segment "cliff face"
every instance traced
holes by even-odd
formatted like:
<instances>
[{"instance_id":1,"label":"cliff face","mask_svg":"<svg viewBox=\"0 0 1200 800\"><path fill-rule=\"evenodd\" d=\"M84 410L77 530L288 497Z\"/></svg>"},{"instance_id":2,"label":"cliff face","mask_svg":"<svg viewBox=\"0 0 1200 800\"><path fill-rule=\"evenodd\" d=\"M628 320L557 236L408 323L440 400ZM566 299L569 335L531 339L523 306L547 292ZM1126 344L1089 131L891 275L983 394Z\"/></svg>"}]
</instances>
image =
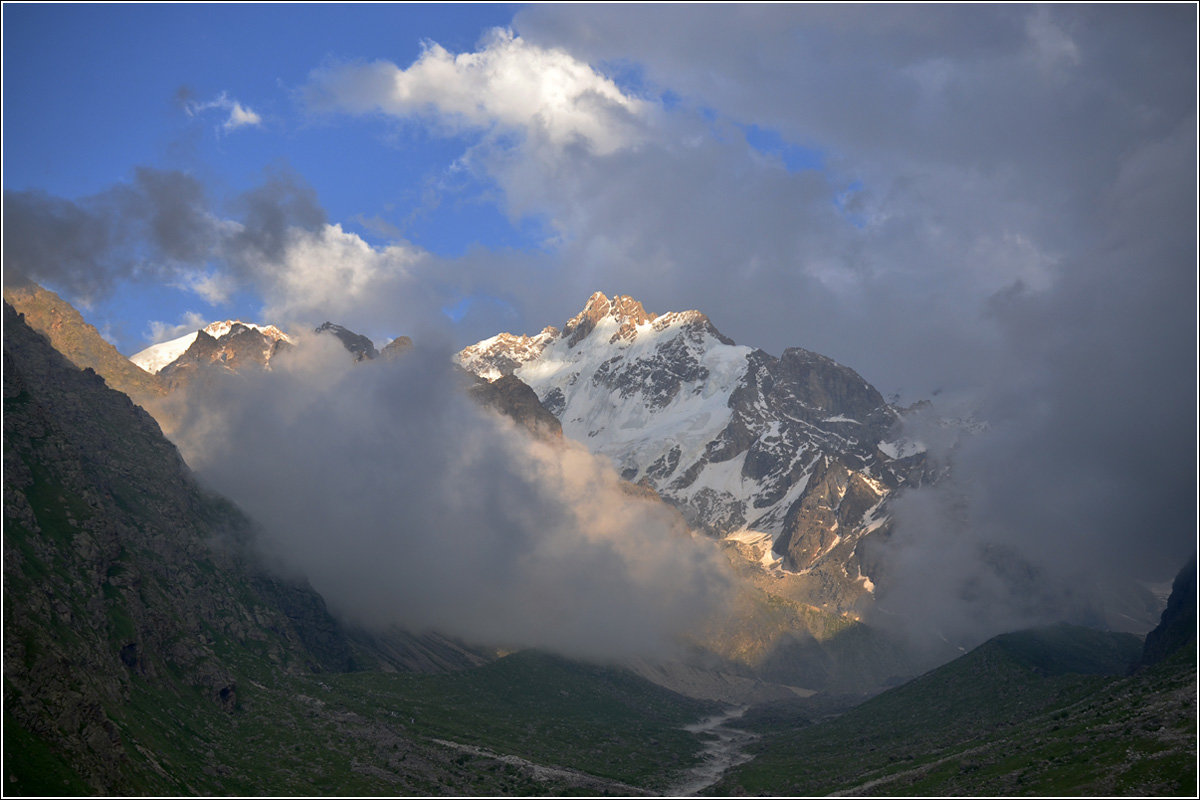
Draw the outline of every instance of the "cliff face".
<instances>
[{"instance_id":1,"label":"cliff face","mask_svg":"<svg viewBox=\"0 0 1200 800\"><path fill-rule=\"evenodd\" d=\"M470 392L471 397L484 406L490 407L511 418L535 436L548 439L560 439L562 435L562 426L558 419L541 405L534 390L514 376L508 375L491 382L480 382L471 387Z\"/></svg>"}]
</instances>

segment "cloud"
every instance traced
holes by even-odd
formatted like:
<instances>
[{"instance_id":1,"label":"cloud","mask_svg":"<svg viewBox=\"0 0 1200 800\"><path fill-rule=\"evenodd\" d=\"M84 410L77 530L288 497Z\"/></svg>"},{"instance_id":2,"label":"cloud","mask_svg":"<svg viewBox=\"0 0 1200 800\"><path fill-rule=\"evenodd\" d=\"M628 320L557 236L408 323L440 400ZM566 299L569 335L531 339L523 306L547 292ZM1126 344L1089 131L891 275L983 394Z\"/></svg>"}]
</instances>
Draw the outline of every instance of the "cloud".
<instances>
[{"instance_id":1,"label":"cloud","mask_svg":"<svg viewBox=\"0 0 1200 800\"><path fill-rule=\"evenodd\" d=\"M990 632L1063 617L1102 626L1144 628L1154 623L1156 611L1128 587L1131 581L1156 582L1178 570L1195 548L1196 341L1195 332L1195 193L1177 178L1183 165L1195 166L1195 119L1128 155L1099 211L1103 231L1089 249L1061 263L1059 280L1046 292L1030 292L1019 286L995 296L990 312L1004 333L1004 350L992 364L992 379L973 391L974 414L988 422L988 430L964 438L947 457L953 471L941 485L909 493L897 507L897 537L886 549L888 589L880 594L883 607L912 619L931 621L948 629Z\"/></svg>"},{"instance_id":2,"label":"cloud","mask_svg":"<svg viewBox=\"0 0 1200 800\"><path fill-rule=\"evenodd\" d=\"M225 91L212 100L204 102L195 101L190 99L190 89L185 92L182 88L177 95L189 116L196 116L212 110L228 112L228 116L222 124L221 129L227 133L246 127L262 127L263 123L261 116L250 108L244 106L238 101L229 97Z\"/></svg>"},{"instance_id":3,"label":"cloud","mask_svg":"<svg viewBox=\"0 0 1200 800\"><path fill-rule=\"evenodd\" d=\"M429 258L419 249L405 243L399 243L376 249L355 234L344 231L340 225L327 225L314 231L290 228L276 263L256 266L253 273L266 302L263 313L266 318L282 320L355 319L377 325L385 319L397 319L395 304L406 288L418 293L417 268Z\"/></svg>"},{"instance_id":4,"label":"cloud","mask_svg":"<svg viewBox=\"0 0 1200 800\"><path fill-rule=\"evenodd\" d=\"M312 187L289 170L268 170L261 183L223 204L208 195L198 180L182 172L138 168L133 178L86 199L70 200L36 192L5 192L4 281L8 284L30 280L50 286L83 305L105 297L123 282L164 283L190 291L216 307L247 290L262 299L261 317L286 327L305 328L332 319L381 340L420 329L441 338L450 321L439 311L475 285L476 261L443 261L402 240L379 248L339 225L329 223ZM496 285L507 281L496 275Z\"/></svg>"},{"instance_id":5,"label":"cloud","mask_svg":"<svg viewBox=\"0 0 1200 800\"><path fill-rule=\"evenodd\" d=\"M296 349L274 360L272 371L197 386L174 438L187 460L210 485L242 506L263 526L263 554L282 571L306 576L338 614L366 626L432 629L488 645L540 647L596 659L667 654L683 635L721 608L728 566L709 541L692 539L668 507L625 495L611 466L576 445L535 442L505 419L468 402L447 351L418 348L399 360L355 366L332 336L305 338Z\"/></svg>"},{"instance_id":6,"label":"cloud","mask_svg":"<svg viewBox=\"0 0 1200 800\"><path fill-rule=\"evenodd\" d=\"M4 247L5 280L32 280L64 288L78 300L85 301L106 295L118 280L134 278L149 281L169 281L209 255L222 237L222 223L210 213L207 195L200 181L182 172L139 167L130 182L118 184L98 194L75 201L31 191L4 193L5 234Z\"/></svg>"},{"instance_id":7,"label":"cloud","mask_svg":"<svg viewBox=\"0 0 1200 800\"><path fill-rule=\"evenodd\" d=\"M160 321L149 321L147 337L152 344L170 340L198 330L206 326L211 321L196 311L187 311L183 316L181 321L177 324L172 324Z\"/></svg>"},{"instance_id":8,"label":"cloud","mask_svg":"<svg viewBox=\"0 0 1200 800\"><path fill-rule=\"evenodd\" d=\"M1060 616L1095 622L1137 609L1136 596L1118 597L1120 581L1171 576L1195 546L1195 67L1194 11L1159 7L939 7L870 9L830 7L536 7L522 9L513 25L531 45L563 48L583 62L630 61L641 67L646 96L673 96L638 149L554 171L514 150L493 149L475 162L498 182L515 214L550 213L562 234L560 291L570 295L576 282L632 294L658 310L694 304L738 341L775 350L798 344L832 356L909 401L942 387L990 426L953 449L953 480L898 503L896 533L880 587L890 610L965 636ZM739 156L738 123L776 130L784 141L828 153L822 171L788 174Z\"/></svg>"},{"instance_id":9,"label":"cloud","mask_svg":"<svg viewBox=\"0 0 1200 800\"><path fill-rule=\"evenodd\" d=\"M630 145L637 139L635 119L641 112L644 104L622 92L615 83L561 49L532 46L508 30L494 29L485 39L479 52L453 55L436 43L428 43L418 60L405 69L385 61L338 64L314 70L304 93L311 109L361 114L375 111L401 118L425 118L449 131L493 131L501 134L515 132L559 151L578 142L601 156Z\"/></svg>"},{"instance_id":10,"label":"cloud","mask_svg":"<svg viewBox=\"0 0 1200 800\"><path fill-rule=\"evenodd\" d=\"M1081 57L1079 49L1074 41L1051 18L1049 11L1044 7L1038 9L1026 19L1026 29L1033 48L1033 57L1044 72L1050 72L1061 67L1073 67L1079 64Z\"/></svg>"}]
</instances>

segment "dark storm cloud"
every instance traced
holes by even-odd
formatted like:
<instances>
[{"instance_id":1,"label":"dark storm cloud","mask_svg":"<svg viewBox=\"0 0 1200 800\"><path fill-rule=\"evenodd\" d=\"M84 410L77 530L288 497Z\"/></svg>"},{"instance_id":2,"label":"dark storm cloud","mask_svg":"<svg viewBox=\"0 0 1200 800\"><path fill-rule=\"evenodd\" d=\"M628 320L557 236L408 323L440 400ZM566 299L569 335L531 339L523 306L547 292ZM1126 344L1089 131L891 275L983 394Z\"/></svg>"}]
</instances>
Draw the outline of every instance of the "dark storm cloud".
<instances>
[{"instance_id":1,"label":"dark storm cloud","mask_svg":"<svg viewBox=\"0 0 1200 800\"><path fill-rule=\"evenodd\" d=\"M115 281L138 274L151 279L167 277L181 264L202 259L211 251L217 237L201 183L186 174L143 167L135 170L134 180L76 202L38 192L4 192L4 256L6 280L33 280L62 286L78 297L89 298L107 293Z\"/></svg>"},{"instance_id":2,"label":"dark storm cloud","mask_svg":"<svg viewBox=\"0 0 1200 800\"><path fill-rule=\"evenodd\" d=\"M334 337L309 337L265 372L193 387L181 423L171 435L200 475L263 524L262 552L281 569L305 576L339 614L367 626L431 629L496 646L534 646L603 660L669 653L681 635L720 610L728 567L711 542L693 542L669 508L622 493L613 469L577 446L534 442L504 419L474 407L461 389L465 375L451 366L449 350L418 347L396 361L354 365Z\"/></svg>"},{"instance_id":3,"label":"dark storm cloud","mask_svg":"<svg viewBox=\"0 0 1200 800\"><path fill-rule=\"evenodd\" d=\"M115 209L121 220L131 220L142 229L131 232L128 238L147 241L169 260L187 263L202 261L212 252L216 235L204 187L195 179L183 173L139 167L135 171L134 185L114 190Z\"/></svg>"},{"instance_id":4,"label":"dark storm cloud","mask_svg":"<svg viewBox=\"0 0 1200 800\"><path fill-rule=\"evenodd\" d=\"M96 267L97 255L108 253L115 237L109 217L83 205L35 191L16 192L4 191L5 234L3 244L4 280L6 285L35 280L71 286L77 295L88 297L107 291L111 285L111 274Z\"/></svg>"},{"instance_id":5,"label":"dark storm cloud","mask_svg":"<svg viewBox=\"0 0 1200 800\"><path fill-rule=\"evenodd\" d=\"M278 261L283 257L289 232L294 228L312 231L320 229L327 222L325 213L318 201L315 189L292 171L278 169L269 172L264 182L242 194L234 203L234 211L243 228L232 236L229 246L236 251L245 250L272 261Z\"/></svg>"},{"instance_id":6,"label":"dark storm cloud","mask_svg":"<svg viewBox=\"0 0 1200 800\"><path fill-rule=\"evenodd\" d=\"M941 487L911 493L898 507L896 536L887 550L891 588L882 595L882 607L914 619L933 620L962 636L1066 617L1080 622L1143 630L1156 620L1128 589L1129 580L1163 582L1195 552L1196 498L1195 193L1179 173L1195 170L1195 124L1188 121L1163 140L1147 144L1130 155L1109 192L1098 203L1102 232L1090 247L1063 264L1062 279L1049 291L1034 294L1018 286L995 297L990 312L1004 333L1006 347L989 380L975 393L974 412L989 428L962 441L952 457L953 474Z\"/></svg>"},{"instance_id":7,"label":"dark storm cloud","mask_svg":"<svg viewBox=\"0 0 1200 800\"><path fill-rule=\"evenodd\" d=\"M132 180L81 200L70 200L32 191L4 193L5 238L4 253L6 279L43 281L84 299L109 292L116 282L131 279L164 281L203 266L207 260L223 257L236 267L261 258L278 259L283 251L285 234L292 228L311 229L323 226L325 218L312 189L296 175L280 169L269 173L262 184L245 192L233 205L244 219L230 226L214 214L214 203L199 180L183 172L138 166Z\"/></svg>"}]
</instances>

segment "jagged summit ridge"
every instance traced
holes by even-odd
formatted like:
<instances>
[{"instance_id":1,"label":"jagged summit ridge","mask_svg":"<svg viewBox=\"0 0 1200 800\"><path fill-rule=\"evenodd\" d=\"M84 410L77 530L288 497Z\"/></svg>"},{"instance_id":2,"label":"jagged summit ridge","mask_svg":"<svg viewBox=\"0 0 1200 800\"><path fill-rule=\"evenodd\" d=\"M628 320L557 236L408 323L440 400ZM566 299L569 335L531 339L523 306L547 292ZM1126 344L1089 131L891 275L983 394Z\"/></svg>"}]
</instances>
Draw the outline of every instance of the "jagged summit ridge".
<instances>
[{"instance_id":1,"label":"jagged summit ridge","mask_svg":"<svg viewBox=\"0 0 1200 800\"><path fill-rule=\"evenodd\" d=\"M210 323L197 331L154 345L130 357L130 361L148 372L158 374L173 385L190 378L197 368L214 365L236 372L248 365L269 368L272 359L281 351L299 345L300 339L271 324L265 325L237 320L224 320ZM313 329L314 334L335 336L356 361L374 359L380 355L373 342L367 337L338 324L327 321ZM398 337L385 350L389 357L403 351L413 343L408 337Z\"/></svg>"},{"instance_id":2,"label":"jagged summit ridge","mask_svg":"<svg viewBox=\"0 0 1200 800\"><path fill-rule=\"evenodd\" d=\"M327 321L314 329L315 334L331 334L337 337L343 345L354 357L356 361L375 359L379 354L372 341L367 337L350 330L341 325Z\"/></svg>"},{"instance_id":3,"label":"jagged summit ridge","mask_svg":"<svg viewBox=\"0 0 1200 800\"><path fill-rule=\"evenodd\" d=\"M589 297L582 310L559 328L548 326L532 336L504 332L463 349L458 356L459 363L470 371L489 380L512 374L523 365L540 357L544 350L553 343L563 342L569 352L586 343L594 347L602 347L600 340L606 340L608 344L631 343L641 335L652 335L687 327L697 336L702 332L724 344L733 346L734 342L716 329L705 314L697 310L660 314L646 311L642 303L629 295L615 295L610 298L599 290Z\"/></svg>"},{"instance_id":4,"label":"jagged summit ridge","mask_svg":"<svg viewBox=\"0 0 1200 800\"><path fill-rule=\"evenodd\" d=\"M588 300L581 312L566 323L562 334L568 338L568 346L573 347L594 330L597 324L605 318L611 318L619 322L618 335L626 335L638 326L654 320L657 314L647 313L640 302L631 297L618 295L610 299L601 292L595 292Z\"/></svg>"},{"instance_id":5,"label":"jagged summit ridge","mask_svg":"<svg viewBox=\"0 0 1200 800\"><path fill-rule=\"evenodd\" d=\"M256 331L267 341L273 343L282 341L287 344L294 344L294 339L274 325L265 325L237 320L214 321L196 331L174 339L152 345L129 357L130 361L148 372L157 374L178 359L192 347L201 332L218 341L246 330Z\"/></svg>"}]
</instances>

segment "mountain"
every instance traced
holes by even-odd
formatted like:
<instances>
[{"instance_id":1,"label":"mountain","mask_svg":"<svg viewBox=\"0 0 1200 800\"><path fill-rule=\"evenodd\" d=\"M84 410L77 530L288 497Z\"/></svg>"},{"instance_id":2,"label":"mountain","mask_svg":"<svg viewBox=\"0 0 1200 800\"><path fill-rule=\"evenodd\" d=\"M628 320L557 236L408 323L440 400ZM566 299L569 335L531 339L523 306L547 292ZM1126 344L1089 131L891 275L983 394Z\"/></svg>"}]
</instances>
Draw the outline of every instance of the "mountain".
<instances>
[{"instance_id":1,"label":"mountain","mask_svg":"<svg viewBox=\"0 0 1200 800\"><path fill-rule=\"evenodd\" d=\"M399 336L389 342L380 352L380 356L386 359L397 357L412 349L413 345L412 339L407 336Z\"/></svg>"},{"instance_id":2,"label":"mountain","mask_svg":"<svg viewBox=\"0 0 1200 800\"><path fill-rule=\"evenodd\" d=\"M520 380L510 375L491 382L481 380L469 388L469 395L482 405L492 408L507 416L539 438L550 439L559 439L563 436L561 424L558 419L541 405L535 392Z\"/></svg>"},{"instance_id":3,"label":"mountain","mask_svg":"<svg viewBox=\"0 0 1200 800\"><path fill-rule=\"evenodd\" d=\"M261 365L268 363L280 341L289 346L295 340L273 325L266 326L234 320L211 322L201 329L177 338L153 345L131 356L129 360L148 372L158 374L187 354L197 342L202 342L189 360L196 362L201 360L199 353L221 353L215 356L210 355L209 359L224 362L239 360L239 353L244 352ZM262 346L258 348L249 345L255 341Z\"/></svg>"},{"instance_id":4,"label":"mountain","mask_svg":"<svg viewBox=\"0 0 1200 800\"><path fill-rule=\"evenodd\" d=\"M47 337L54 347L80 369L91 368L111 387L128 395L138 402L161 395L167 390L163 381L123 356L91 325L87 323L75 308L53 292L30 282L20 286L8 286L4 288L4 300L25 317L26 323L32 328Z\"/></svg>"},{"instance_id":5,"label":"mountain","mask_svg":"<svg viewBox=\"0 0 1200 800\"><path fill-rule=\"evenodd\" d=\"M157 375L170 389L185 384L212 367L235 373L249 367L264 368L282 350L295 345L295 340L273 325L265 326L233 320L212 323L193 333L151 346L130 357L131 361L144 369Z\"/></svg>"},{"instance_id":6,"label":"mountain","mask_svg":"<svg viewBox=\"0 0 1200 800\"><path fill-rule=\"evenodd\" d=\"M379 354L373 343L368 337L354 332L340 325L327 321L314 329L314 333L332 335L338 338L346 349L354 355L356 362L376 358Z\"/></svg>"},{"instance_id":7,"label":"mountain","mask_svg":"<svg viewBox=\"0 0 1200 800\"><path fill-rule=\"evenodd\" d=\"M1171 593L1166 607L1163 611L1158 626L1147 634L1143 653L1140 665L1144 667L1159 663L1183 647L1197 648L1197 561L1194 555L1189 563L1183 567L1174 580Z\"/></svg>"},{"instance_id":8,"label":"mountain","mask_svg":"<svg viewBox=\"0 0 1200 800\"><path fill-rule=\"evenodd\" d=\"M761 734L751 762L733 770L715 789L723 794L991 796L1020 795L1141 795L1196 796L1196 655L1194 642L1151 668L1126 675L1142 651L1139 637L1064 625L1000 635L950 663L865 702L833 720L820 721L820 710L794 703L790 714L782 707L752 711L738 723Z\"/></svg>"},{"instance_id":9,"label":"mountain","mask_svg":"<svg viewBox=\"0 0 1200 800\"><path fill-rule=\"evenodd\" d=\"M237 372L247 368L265 368L279 352L297 345L297 340L274 325L263 325L234 320L212 322L199 330L174 339L153 345L131 356L129 360L147 372L159 375L170 386L186 383L205 367L216 366L228 371ZM380 355L369 338L337 324L328 321L313 329L315 334L335 336L357 361L374 359ZM389 357L402 353L412 345L409 337L397 337L384 351Z\"/></svg>"},{"instance_id":10,"label":"mountain","mask_svg":"<svg viewBox=\"0 0 1200 800\"><path fill-rule=\"evenodd\" d=\"M860 546L866 537L885 534L889 525L888 500L898 489L928 479L923 446L890 438L900 414L856 372L816 353L792 347L778 357L732 342L699 310L655 315L630 296L608 297L598 292L560 329L549 326L533 337L503 333L463 349L457 356L462 367L490 381L513 374L534 389L543 405L561 421L564 434L611 458L625 479L646 484L682 511L690 523L755 550L763 565L800 573L811 601L850 611L874 590Z\"/></svg>"},{"instance_id":11,"label":"mountain","mask_svg":"<svg viewBox=\"0 0 1200 800\"><path fill-rule=\"evenodd\" d=\"M261 660L284 670L346 669L354 657L319 597L251 570L243 554L251 526L226 501L204 494L149 415L90 371L74 368L6 304L4 330L4 624L6 744L18 731L71 763L74 777L95 792L122 785L154 759L126 711L143 682L156 680L165 691L193 695L200 706L227 710L235 707L246 682L236 663L221 657L224 648L253 645Z\"/></svg>"},{"instance_id":12,"label":"mountain","mask_svg":"<svg viewBox=\"0 0 1200 800\"><path fill-rule=\"evenodd\" d=\"M254 558L254 526L229 502L202 489L149 415L90 371L75 368L6 304L4 311L4 761L5 795L421 795L641 794L699 763L700 740L681 726L717 708L668 692L621 669L583 665L533 653L486 660L433 634L383 636L349 630L329 615L322 598L305 585L267 574ZM432 667L439 675L404 672Z\"/></svg>"}]
</instances>

